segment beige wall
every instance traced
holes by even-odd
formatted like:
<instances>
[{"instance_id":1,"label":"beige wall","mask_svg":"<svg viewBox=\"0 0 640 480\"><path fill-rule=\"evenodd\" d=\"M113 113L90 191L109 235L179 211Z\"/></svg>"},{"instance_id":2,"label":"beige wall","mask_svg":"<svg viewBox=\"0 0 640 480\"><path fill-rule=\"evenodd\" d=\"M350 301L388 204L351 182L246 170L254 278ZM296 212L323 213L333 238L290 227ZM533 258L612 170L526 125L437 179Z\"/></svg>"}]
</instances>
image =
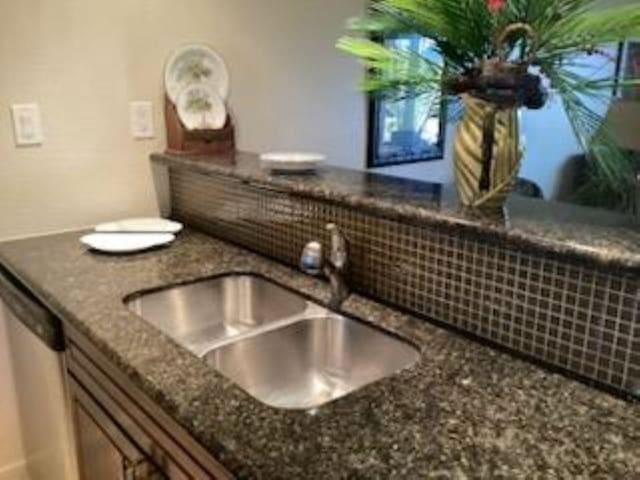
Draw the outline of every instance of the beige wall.
<instances>
[{"instance_id":1,"label":"beige wall","mask_svg":"<svg viewBox=\"0 0 640 480\"><path fill-rule=\"evenodd\" d=\"M163 62L176 45L203 40L218 49L226 59L232 76L231 106L238 121L239 147L256 151L296 148L324 151L336 163L361 166L364 154L364 105L354 86L360 72L357 63L335 51L334 42L343 30L344 20L360 11L365 0L168 0L22 0L18 2L0 0L0 203L0 238L80 226L127 215L155 213L155 204L146 154L165 145L161 111ZM14 148L9 108L12 103L39 101L44 119L46 141L41 147ZM132 141L128 131L128 102L132 100L152 100L156 109L156 140Z\"/></svg>"}]
</instances>

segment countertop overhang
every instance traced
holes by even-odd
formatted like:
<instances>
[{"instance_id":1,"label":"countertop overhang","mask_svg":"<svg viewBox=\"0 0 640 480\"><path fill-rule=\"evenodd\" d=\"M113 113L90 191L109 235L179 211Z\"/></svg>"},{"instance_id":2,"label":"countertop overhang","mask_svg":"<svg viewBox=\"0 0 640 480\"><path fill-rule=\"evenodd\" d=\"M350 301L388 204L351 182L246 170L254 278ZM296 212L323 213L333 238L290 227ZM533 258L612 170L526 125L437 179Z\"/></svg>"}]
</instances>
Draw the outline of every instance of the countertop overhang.
<instances>
[{"instance_id":1,"label":"countertop overhang","mask_svg":"<svg viewBox=\"0 0 640 480\"><path fill-rule=\"evenodd\" d=\"M272 174L261 167L258 155L244 152L213 156L189 156L154 153L151 157L154 164L178 168L185 168L207 174L223 175L270 188L363 209L389 218L409 220L414 224L444 226L458 230L463 234L470 234L513 244L522 249L530 249L552 255L561 255L573 258L577 261L636 274L640 273L640 218L611 211L524 197L514 194L508 198L505 219L484 218L461 207L454 186L425 182L362 171L324 165L315 174L299 175Z\"/></svg>"},{"instance_id":2,"label":"countertop overhang","mask_svg":"<svg viewBox=\"0 0 640 480\"><path fill-rule=\"evenodd\" d=\"M130 293L235 272L255 272L324 303L329 298L327 284L247 251L188 229L168 248L130 256L108 256L89 252L79 243L80 232L0 243L0 262L56 314L86 336L98 348L141 389L179 423L221 463L239 478L424 478L430 475L526 478L542 474L563 477L603 475L625 479L640 474L640 407L440 329L422 320L354 295L345 303L345 312L392 331L421 348L421 358L415 366L324 406L313 412L278 410L259 403L206 364L127 309L122 300Z\"/></svg>"}]
</instances>

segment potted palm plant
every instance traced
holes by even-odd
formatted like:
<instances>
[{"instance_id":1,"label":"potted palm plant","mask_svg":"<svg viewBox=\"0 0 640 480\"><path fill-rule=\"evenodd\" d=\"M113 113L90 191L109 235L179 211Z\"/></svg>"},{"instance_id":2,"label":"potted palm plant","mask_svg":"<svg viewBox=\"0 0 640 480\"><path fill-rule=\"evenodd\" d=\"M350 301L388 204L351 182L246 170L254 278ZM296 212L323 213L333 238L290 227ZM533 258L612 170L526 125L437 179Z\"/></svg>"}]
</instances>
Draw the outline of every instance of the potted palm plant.
<instances>
[{"instance_id":1,"label":"potted palm plant","mask_svg":"<svg viewBox=\"0 0 640 480\"><path fill-rule=\"evenodd\" d=\"M640 85L640 78L618 79L613 75L596 78L584 76L579 68L587 56L607 56L604 45L617 43L640 35L640 4L597 9L598 0L373 0L366 15L350 21L349 28L354 34L338 40L338 48L360 58L368 69L362 84L363 90L399 99L421 96L460 99L464 107L464 113L458 127L454 152L456 185L463 205L477 209L500 210L517 177L522 156L519 140L518 108L541 109L552 94L560 98L577 138L588 156L587 179L579 192L586 204L602 202L627 209L634 200L634 160L616 145L614 135L603 124L603 117L590 106L593 99L611 97L613 86ZM386 46L371 39L377 36L391 36L410 33L431 38L444 61L438 62L411 51Z\"/></svg>"}]
</instances>

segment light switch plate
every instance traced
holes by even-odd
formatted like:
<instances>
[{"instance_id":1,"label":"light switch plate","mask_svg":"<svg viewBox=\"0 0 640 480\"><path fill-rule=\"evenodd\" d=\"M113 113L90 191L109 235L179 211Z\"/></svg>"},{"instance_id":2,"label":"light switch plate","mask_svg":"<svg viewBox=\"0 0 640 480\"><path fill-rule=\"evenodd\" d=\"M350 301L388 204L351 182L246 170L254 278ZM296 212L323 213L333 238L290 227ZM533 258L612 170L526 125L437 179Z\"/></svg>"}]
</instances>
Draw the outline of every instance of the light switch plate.
<instances>
[{"instance_id":1,"label":"light switch plate","mask_svg":"<svg viewBox=\"0 0 640 480\"><path fill-rule=\"evenodd\" d=\"M151 101L134 101L130 103L130 128L131 134L134 139L149 139L154 138L153 106Z\"/></svg>"},{"instance_id":2,"label":"light switch plate","mask_svg":"<svg viewBox=\"0 0 640 480\"><path fill-rule=\"evenodd\" d=\"M28 103L26 104L14 104L11 108L14 128L15 142L17 146L31 146L43 144L44 139L40 109L38 103Z\"/></svg>"}]
</instances>

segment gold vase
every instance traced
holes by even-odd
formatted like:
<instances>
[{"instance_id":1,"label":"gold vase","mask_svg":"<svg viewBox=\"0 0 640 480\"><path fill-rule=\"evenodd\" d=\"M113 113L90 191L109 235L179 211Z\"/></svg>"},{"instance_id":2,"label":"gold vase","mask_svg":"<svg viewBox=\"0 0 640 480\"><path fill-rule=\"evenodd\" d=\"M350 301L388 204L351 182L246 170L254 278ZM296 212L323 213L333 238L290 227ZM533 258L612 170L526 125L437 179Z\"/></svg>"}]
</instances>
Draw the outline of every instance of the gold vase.
<instances>
[{"instance_id":1,"label":"gold vase","mask_svg":"<svg viewBox=\"0 0 640 480\"><path fill-rule=\"evenodd\" d=\"M519 130L517 108L499 106L493 103L479 99L466 94L463 98L465 106L465 114L458 128L455 144L454 155L456 185L462 204L474 209L490 212L502 211L506 198L513 188L517 179L522 156L519 145Z\"/></svg>"}]
</instances>

